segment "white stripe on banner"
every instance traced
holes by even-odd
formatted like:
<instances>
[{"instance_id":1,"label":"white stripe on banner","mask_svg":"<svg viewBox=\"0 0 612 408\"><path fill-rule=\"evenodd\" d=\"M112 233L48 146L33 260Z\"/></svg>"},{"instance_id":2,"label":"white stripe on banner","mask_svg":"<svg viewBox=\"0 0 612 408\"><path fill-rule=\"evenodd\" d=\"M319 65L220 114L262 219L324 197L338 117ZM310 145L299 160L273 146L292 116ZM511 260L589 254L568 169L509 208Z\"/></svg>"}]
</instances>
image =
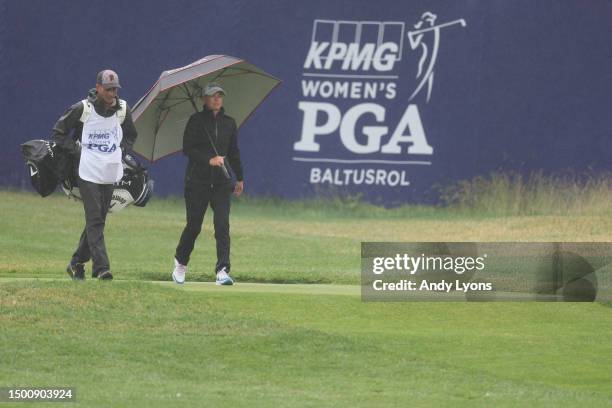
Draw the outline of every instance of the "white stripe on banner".
<instances>
[{"instance_id":1,"label":"white stripe on banner","mask_svg":"<svg viewBox=\"0 0 612 408\"><path fill-rule=\"evenodd\" d=\"M392 75L360 75L338 74L330 74L308 73L303 73L303 77L314 77L333 78L337 78L360 79L398 79L400 76Z\"/></svg>"},{"instance_id":2,"label":"white stripe on banner","mask_svg":"<svg viewBox=\"0 0 612 408\"><path fill-rule=\"evenodd\" d=\"M353 160L349 159L343 159L321 158L309 158L293 157L292 160L294 161L307 162L318 162L341 163L366 164L390 164L413 165L430 165L433 164L429 161L407 161L385 160L365 160L357 159Z\"/></svg>"}]
</instances>

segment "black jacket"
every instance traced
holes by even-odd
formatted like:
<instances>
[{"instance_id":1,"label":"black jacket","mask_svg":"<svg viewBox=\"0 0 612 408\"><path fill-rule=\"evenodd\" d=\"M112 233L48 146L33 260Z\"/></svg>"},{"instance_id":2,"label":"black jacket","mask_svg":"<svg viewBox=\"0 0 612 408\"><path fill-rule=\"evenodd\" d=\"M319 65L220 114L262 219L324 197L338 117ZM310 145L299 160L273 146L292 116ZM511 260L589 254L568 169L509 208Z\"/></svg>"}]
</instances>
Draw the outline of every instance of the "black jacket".
<instances>
[{"instance_id":1,"label":"black jacket","mask_svg":"<svg viewBox=\"0 0 612 408\"><path fill-rule=\"evenodd\" d=\"M226 157L225 161L233 171L238 181L243 181L243 172L238 145L237 125L234 119L224 113L223 107L216 117L212 111L204 107L203 111L193 114L189 119L184 132L183 143L183 153L190 159L186 171L186 183L219 184L229 182L221 168L209 165L209 160L217 155L209 140L213 140L219 155Z\"/></svg>"},{"instance_id":2,"label":"black jacket","mask_svg":"<svg viewBox=\"0 0 612 408\"><path fill-rule=\"evenodd\" d=\"M78 155L78 151L75 141L81 140L83 124L79 120L83 112L83 103L79 101L66 110L57 122L53 128L52 139L62 149L74 155ZM122 126L123 136L121 146L123 153L131 153L133 145L137 137L137 133L134 125L129 107L126 105L127 112ZM98 114L104 117L109 117L115 114L120 107L119 101L112 107L107 109L102 102L97 99L97 94L95 89L91 89L88 94L88 100L93 104L94 108Z\"/></svg>"}]
</instances>

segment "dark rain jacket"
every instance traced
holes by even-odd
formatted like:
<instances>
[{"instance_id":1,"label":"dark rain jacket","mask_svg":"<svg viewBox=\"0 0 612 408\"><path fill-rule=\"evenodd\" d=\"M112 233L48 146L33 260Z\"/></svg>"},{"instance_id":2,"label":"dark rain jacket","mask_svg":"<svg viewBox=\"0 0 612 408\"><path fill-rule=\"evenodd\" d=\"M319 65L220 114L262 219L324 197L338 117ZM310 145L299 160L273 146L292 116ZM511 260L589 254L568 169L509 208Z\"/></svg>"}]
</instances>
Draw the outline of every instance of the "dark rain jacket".
<instances>
[{"instance_id":1,"label":"dark rain jacket","mask_svg":"<svg viewBox=\"0 0 612 408\"><path fill-rule=\"evenodd\" d=\"M193 114L189 119L184 132L183 143L183 152L189 159L185 179L187 184L193 183L200 184L221 184L231 182L224 174L222 168L210 165L209 160L217 155L211 143L212 139L219 156L224 156L230 171L234 173L238 181L243 181L243 171L238 144L237 126L235 120L226 114L223 108L215 117L212 111L204 107L203 111Z\"/></svg>"},{"instance_id":2,"label":"dark rain jacket","mask_svg":"<svg viewBox=\"0 0 612 408\"><path fill-rule=\"evenodd\" d=\"M75 156L79 154L76 141L81 139L83 124L79 120L83 112L83 103L79 101L66 110L53 127L52 139L59 147ZM123 138L121 143L121 147L124 154L132 152L132 147L137 137L137 133L134 125L129 107L126 105L127 110L124 122L122 124ZM91 89L88 94L88 100L93 105L96 112L103 117L109 117L115 114L121 107L118 100L115 106L107 109L103 103L97 99L97 93L95 89Z\"/></svg>"}]
</instances>

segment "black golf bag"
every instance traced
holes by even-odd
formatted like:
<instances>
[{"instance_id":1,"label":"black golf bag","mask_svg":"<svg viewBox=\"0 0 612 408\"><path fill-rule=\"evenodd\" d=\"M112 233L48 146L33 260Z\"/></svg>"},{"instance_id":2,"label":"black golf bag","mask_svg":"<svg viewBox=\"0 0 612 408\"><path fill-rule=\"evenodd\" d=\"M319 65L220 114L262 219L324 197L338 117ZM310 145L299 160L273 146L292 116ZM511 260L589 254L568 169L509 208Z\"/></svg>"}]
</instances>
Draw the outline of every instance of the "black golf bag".
<instances>
[{"instance_id":1,"label":"black golf bag","mask_svg":"<svg viewBox=\"0 0 612 408\"><path fill-rule=\"evenodd\" d=\"M77 177L78 161L58 148L55 143L44 140L31 140L21 145L24 159L29 170L32 184L38 193L43 197L50 195L60 184L65 194L74 199L81 200ZM124 174L122 180L115 184L109 212L116 212L132 204L143 208L150 199L153 192L154 181L149 177L147 170L136 162L129 154L123 157Z\"/></svg>"},{"instance_id":2,"label":"black golf bag","mask_svg":"<svg viewBox=\"0 0 612 408\"><path fill-rule=\"evenodd\" d=\"M31 182L36 191L44 198L54 192L61 180L68 175L63 164L68 157L57 149L55 143L44 140L31 140L21 145L21 151L30 175Z\"/></svg>"}]
</instances>

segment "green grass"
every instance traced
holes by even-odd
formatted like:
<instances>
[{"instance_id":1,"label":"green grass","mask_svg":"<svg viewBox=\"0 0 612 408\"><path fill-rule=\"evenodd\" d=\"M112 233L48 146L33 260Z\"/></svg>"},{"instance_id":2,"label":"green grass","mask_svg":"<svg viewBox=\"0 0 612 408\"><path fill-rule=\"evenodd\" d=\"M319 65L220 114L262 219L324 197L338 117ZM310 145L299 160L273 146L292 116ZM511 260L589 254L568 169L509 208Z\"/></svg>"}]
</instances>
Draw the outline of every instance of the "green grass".
<instances>
[{"instance_id":1,"label":"green grass","mask_svg":"<svg viewBox=\"0 0 612 408\"><path fill-rule=\"evenodd\" d=\"M362 303L357 295L289 294L192 285L180 288L133 282L20 281L0 284L0 362L0 385L43 386L54 384L77 387L78 406L111 407L219 406L227 407L278 406L306 407L369 406L373 407L438 406L609 406L612 402L612 342L612 309L600 304L526 304Z\"/></svg>"},{"instance_id":2,"label":"green grass","mask_svg":"<svg viewBox=\"0 0 612 408\"><path fill-rule=\"evenodd\" d=\"M333 283L358 284L360 268L360 242L368 241L610 241L612 228L612 217L607 213L556 215L493 216L489 214L471 214L460 210L417 207L409 207L387 210L362 204L349 204L343 212L337 203L312 203L310 207L303 203L272 202L268 200L235 200L231 218L232 238L232 273L241 282ZM44 198L32 194L0 191L0 276L25 277L63 276L63 271L75 248L84 224L82 206L59 194ZM169 280L174 252L185 221L183 202L177 199L155 199L145 208L129 208L119 213L109 215L105 233L112 271L118 279ZM189 280L212 280L215 255L211 216L207 213L204 229L197 242L190 265Z\"/></svg>"},{"instance_id":3,"label":"green grass","mask_svg":"<svg viewBox=\"0 0 612 408\"><path fill-rule=\"evenodd\" d=\"M145 208L131 208L109 217L105 233L115 282L69 282L64 271L83 226L82 206L58 195L43 199L32 194L4 191L0 195L0 386L76 386L78 403L64 406L105 407L232 407L309 406L313 407L500 406L612 406L612 308L610 304L534 303L363 303L354 284L359 283L360 241L611 241L612 221L608 208L561 214L502 215L473 209L410 207L387 210L346 199L329 202L284 202L267 199L235 201L232 216L232 271L239 284L228 289L194 281L211 281L215 247L209 215L190 264L189 283L181 287L168 282L147 283L138 280L169 280L174 249L184 223L183 202L177 199L155 199ZM257 285L244 282L291 282L303 285Z\"/></svg>"}]
</instances>

